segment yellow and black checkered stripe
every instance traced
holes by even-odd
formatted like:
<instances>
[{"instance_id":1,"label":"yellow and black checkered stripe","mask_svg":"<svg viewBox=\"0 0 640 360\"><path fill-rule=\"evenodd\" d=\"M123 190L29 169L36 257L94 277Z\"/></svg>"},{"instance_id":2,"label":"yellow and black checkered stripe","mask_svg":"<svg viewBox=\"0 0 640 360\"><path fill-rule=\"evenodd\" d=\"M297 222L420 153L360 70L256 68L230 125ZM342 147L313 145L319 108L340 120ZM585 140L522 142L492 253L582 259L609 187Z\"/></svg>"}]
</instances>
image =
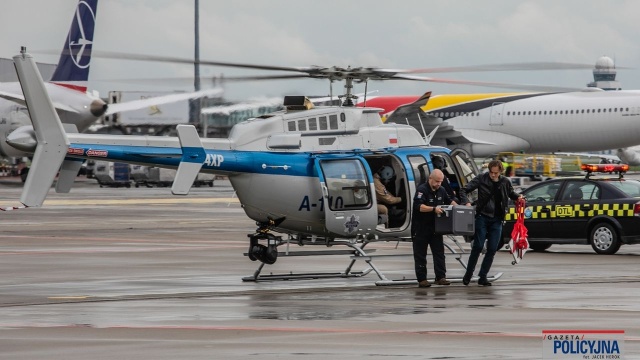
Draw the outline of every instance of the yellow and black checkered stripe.
<instances>
[{"instance_id":1,"label":"yellow and black checkered stripe","mask_svg":"<svg viewBox=\"0 0 640 360\"><path fill-rule=\"evenodd\" d=\"M634 216L634 203L613 203L611 204L591 204L591 209L583 209L582 204L560 205L545 205L527 206L525 209L525 219L567 218L568 217L591 217L600 215L604 215L612 217L630 217ZM515 207L511 207L505 217L505 221L516 221L516 216ZM528 211L531 211L531 216L526 217ZM542 212L546 208L551 211Z\"/></svg>"}]
</instances>

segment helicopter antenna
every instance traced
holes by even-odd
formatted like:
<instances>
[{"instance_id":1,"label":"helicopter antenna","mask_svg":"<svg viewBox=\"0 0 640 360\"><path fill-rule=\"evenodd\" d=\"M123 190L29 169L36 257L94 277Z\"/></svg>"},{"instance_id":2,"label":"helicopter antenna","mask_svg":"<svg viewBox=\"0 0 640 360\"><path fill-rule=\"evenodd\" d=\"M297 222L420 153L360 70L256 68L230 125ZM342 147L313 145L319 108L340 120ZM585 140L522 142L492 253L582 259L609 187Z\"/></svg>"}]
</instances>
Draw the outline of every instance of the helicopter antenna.
<instances>
[{"instance_id":1,"label":"helicopter antenna","mask_svg":"<svg viewBox=\"0 0 640 360\"><path fill-rule=\"evenodd\" d=\"M431 142L435 135L440 125L437 125L425 139L426 144L429 146L431 145Z\"/></svg>"},{"instance_id":2,"label":"helicopter antenna","mask_svg":"<svg viewBox=\"0 0 640 360\"><path fill-rule=\"evenodd\" d=\"M418 116L419 122L421 126L423 134L426 140L427 136L426 131L424 127L423 122L419 114L415 114Z\"/></svg>"}]
</instances>

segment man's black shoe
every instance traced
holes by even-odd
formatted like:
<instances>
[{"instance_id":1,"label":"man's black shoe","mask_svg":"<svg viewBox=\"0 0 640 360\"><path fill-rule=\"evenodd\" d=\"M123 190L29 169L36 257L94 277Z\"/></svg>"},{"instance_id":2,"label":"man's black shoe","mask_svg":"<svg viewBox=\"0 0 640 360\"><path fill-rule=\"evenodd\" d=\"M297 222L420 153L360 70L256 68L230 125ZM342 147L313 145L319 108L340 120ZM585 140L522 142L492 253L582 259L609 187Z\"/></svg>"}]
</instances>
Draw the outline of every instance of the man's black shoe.
<instances>
[{"instance_id":1,"label":"man's black shoe","mask_svg":"<svg viewBox=\"0 0 640 360\"><path fill-rule=\"evenodd\" d=\"M492 286L492 283L490 282L485 278L480 278L478 281L478 285L483 286Z\"/></svg>"},{"instance_id":2,"label":"man's black shoe","mask_svg":"<svg viewBox=\"0 0 640 360\"><path fill-rule=\"evenodd\" d=\"M465 275L462 280L463 284L463 285L467 286L470 282L471 280L471 276L469 276Z\"/></svg>"}]
</instances>

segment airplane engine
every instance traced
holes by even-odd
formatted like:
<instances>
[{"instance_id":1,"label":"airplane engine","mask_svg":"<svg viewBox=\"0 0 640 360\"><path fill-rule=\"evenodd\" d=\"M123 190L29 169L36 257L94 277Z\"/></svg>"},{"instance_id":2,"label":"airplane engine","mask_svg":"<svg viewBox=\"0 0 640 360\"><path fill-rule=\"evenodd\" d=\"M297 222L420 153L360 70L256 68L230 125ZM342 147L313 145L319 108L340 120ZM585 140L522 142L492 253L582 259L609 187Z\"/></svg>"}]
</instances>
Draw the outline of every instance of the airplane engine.
<instances>
[{"instance_id":1,"label":"airplane engine","mask_svg":"<svg viewBox=\"0 0 640 360\"><path fill-rule=\"evenodd\" d=\"M637 150L630 148L623 148L617 150L617 154L621 161L623 163L627 164L631 166L636 166L640 165L640 154Z\"/></svg>"},{"instance_id":2,"label":"airplane engine","mask_svg":"<svg viewBox=\"0 0 640 360\"><path fill-rule=\"evenodd\" d=\"M30 156L36 148L37 142L35 132L32 126L25 125L7 133L3 132L0 136L0 151L3 156L10 157L19 157Z\"/></svg>"}]
</instances>

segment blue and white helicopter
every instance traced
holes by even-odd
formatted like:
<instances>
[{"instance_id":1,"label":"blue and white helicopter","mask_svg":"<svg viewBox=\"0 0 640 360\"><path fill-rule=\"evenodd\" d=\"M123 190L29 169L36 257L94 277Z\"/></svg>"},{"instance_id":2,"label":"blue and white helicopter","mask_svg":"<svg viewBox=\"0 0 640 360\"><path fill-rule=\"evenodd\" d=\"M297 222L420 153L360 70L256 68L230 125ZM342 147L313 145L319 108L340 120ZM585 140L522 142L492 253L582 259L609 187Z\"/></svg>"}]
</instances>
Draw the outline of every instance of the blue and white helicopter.
<instances>
[{"instance_id":1,"label":"blue and white helicopter","mask_svg":"<svg viewBox=\"0 0 640 360\"><path fill-rule=\"evenodd\" d=\"M353 255L367 257L364 247L372 241L410 241L412 201L417 186L426 179L433 168L432 155L440 155L446 162L449 180L455 186L463 186L478 173L476 165L467 153L429 145L429 136L408 125L382 122L377 108L350 107L352 95L349 90L342 106L315 107L303 96L285 97L285 110L250 119L235 125L227 139L201 139L193 125L177 125L177 137L125 136L77 133L69 126L61 124L53 108L32 57L23 49L14 59L34 126L33 132L23 131L7 140L10 145L20 150L35 153L21 200L26 207L41 206L57 173L56 192L69 192L83 159L103 160L178 169L172 188L174 194L186 195L199 172L228 176L246 215L257 222L257 230L249 235L247 257L262 264L250 280L261 280L269 277L259 274L264 264L274 264L279 256L278 247L284 244L315 245L347 245ZM403 201L390 210L387 220L378 214L373 175L384 166L392 168L395 174L387 188ZM312 76L346 81L345 89L350 90L354 82L389 77L385 70L372 68L344 69L331 68ZM361 276L370 271L350 273L351 264L340 277ZM383 281L387 278L370 264Z\"/></svg>"}]
</instances>

